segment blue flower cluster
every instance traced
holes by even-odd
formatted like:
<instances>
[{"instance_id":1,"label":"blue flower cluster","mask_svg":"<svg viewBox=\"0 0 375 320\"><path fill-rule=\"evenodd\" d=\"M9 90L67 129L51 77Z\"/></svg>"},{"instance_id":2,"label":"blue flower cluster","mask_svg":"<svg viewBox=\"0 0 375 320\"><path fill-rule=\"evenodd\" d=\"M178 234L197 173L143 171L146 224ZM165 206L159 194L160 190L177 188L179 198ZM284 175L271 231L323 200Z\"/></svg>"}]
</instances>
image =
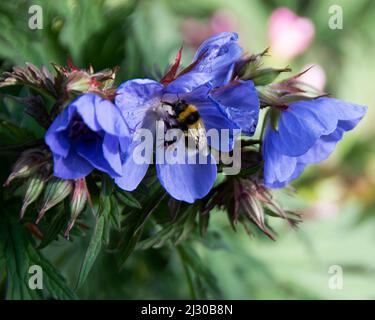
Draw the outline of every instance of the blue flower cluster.
<instances>
[{"instance_id":1,"label":"blue flower cluster","mask_svg":"<svg viewBox=\"0 0 375 320\"><path fill-rule=\"evenodd\" d=\"M241 60L243 52L237 41L238 36L234 33L222 33L207 40L198 48L191 65L175 76L178 64L164 80L159 82L148 79L137 79L126 81L118 87L114 103L93 93L83 94L70 103L56 118L46 134L45 139L52 152L54 161L54 175L64 179L75 179L84 177L95 169L106 173L113 178L119 187L128 191L134 190L145 176L152 159L144 163L137 163L133 157L134 151L141 142L135 138L137 130L146 129L155 132L157 121L164 121L166 127L170 126L170 115L164 105L168 105L181 101L189 105L193 105L203 123L204 129L228 129L231 133L235 129L240 129L242 133L249 136L253 135L257 126L260 107L259 99L253 81L237 79L234 74L235 68ZM319 98L310 100L295 102L280 112L277 125L268 121L262 148L264 163L264 185L270 188L280 188L299 176L307 164L316 163L327 158L345 132L354 128L366 112L367 108L330 98ZM212 188L217 176L217 166L214 158L208 151L205 163L191 163L188 158L185 164L156 163L156 171L160 182L169 194L176 199L190 203L205 196ZM223 151L228 152L233 148L234 135L230 133L230 141ZM210 146L218 149L223 148L221 144ZM186 158L198 156L187 153ZM167 154L171 148L164 148Z\"/></svg>"}]
</instances>

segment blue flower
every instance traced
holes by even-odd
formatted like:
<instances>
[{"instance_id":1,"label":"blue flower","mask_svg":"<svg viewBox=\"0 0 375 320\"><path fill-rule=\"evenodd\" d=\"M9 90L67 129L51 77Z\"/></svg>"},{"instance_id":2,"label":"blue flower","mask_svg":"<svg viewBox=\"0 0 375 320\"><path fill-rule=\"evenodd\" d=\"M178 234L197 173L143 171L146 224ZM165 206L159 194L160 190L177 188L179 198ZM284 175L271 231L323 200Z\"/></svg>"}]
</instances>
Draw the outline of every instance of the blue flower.
<instances>
[{"instance_id":1,"label":"blue flower","mask_svg":"<svg viewBox=\"0 0 375 320\"><path fill-rule=\"evenodd\" d=\"M242 55L242 48L237 44L238 36L236 33L228 32L223 32L204 41L198 49L194 57L191 65L181 72L177 78L167 86L167 91L176 93L187 92L191 91L203 84L210 82L213 88L222 86L230 82L235 65Z\"/></svg>"},{"instance_id":2,"label":"blue flower","mask_svg":"<svg viewBox=\"0 0 375 320\"><path fill-rule=\"evenodd\" d=\"M253 135L257 127L259 115L259 99L253 81L249 80L246 81L242 80L236 80L238 81L233 81L229 84L219 88L214 89L210 94L210 98L219 105L223 113L234 123L236 127L241 129L243 133L249 136Z\"/></svg>"},{"instance_id":3,"label":"blue flower","mask_svg":"<svg viewBox=\"0 0 375 320\"><path fill-rule=\"evenodd\" d=\"M238 36L234 33L222 33L205 41L198 49L192 64L184 70L174 79L163 84L147 79L136 79L125 82L118 88L115 103L120 109L129 126L132 133L132 141L124 157L122 176L114 180L123 189L130 191L135 189L146 174L151 159L146 163L140 164L135 161L133 155L140 142L134 139L134 133L139 129L148 129L155 133L155 127L158 120L164 121L166 127L171 127L171 119L164 102L173 103L182 100L195 106L203 123L206 132L212 129L229 129L229 141L220 141L216 143L208 141L211 146L219 150L228 151L232 149L234 138L233 129L242 129L248 134L253 134L258 120L259 106L259 101L252 81L239 81L231 82L234 67L242 55L242 50L237 43ZM217 173L215 158L210 154L206 154L206 163L189 164L193 158L197 158L198 154L187 152L185 162L176 164L156 163L156 169L159 180L170 195L176 199L191 203L207 194L213 186ZM162 146L166 158L170 149ZM180 51L175 61L178 66L180 56Z\"/></svg>"},{"instance_id":4,"label":"blue flower","mask_svg":"<svg viewBox=\"0 0 375 320\"><path fill-rule=\"evenodd\" d=\"M121 153L126 150L126 143L129 132L128 128L120 112L116 106L108 100L92 93L88 93L80 96L67 106L56 118L46 133L45 140L52 152L54 163L54 175L64 179L75 179L83 177L87 175L95 168L108 174L113 178L121 176L122 172L122 166Z\"/></svg>"},{"instance_id":5,"label":"blue flower","mask_svg":"<svg viewBox=\"0 0 375 320\"><path fill-rule=\"evenodd\" d=\"M149 129L155 132L155 122L162 119L168 128L171 120L163 102L167 101L171 103L183 100L197 108L199 115L203 122L206 131L213 129L228 129L232 132L239 127L237 123L229 118L220 102L226 103L226 107L246 110L252 108L259 108L258 97L250 97L253 90L253 83L249 81L239 82L229 90L231 94L226 97L222 95L227 90L218 91L211 95L212 86L208 83L203 85L188 93L183 93L183 87L180 94L166 92L166 88L156 81L145 79L135 79L123 83L118 89L115 102L120 109L130 128L133 133L138 129L142 128ZM188 164L191 159L186 159L185 164L156 163L157 174L161 183L170 195L176 199L191 203L207 194L213 186L217 172L215 160L209 153L206 157L207 163ZM149 163L137 164L133 157L133 152L139 143L133 139L127 152L123 166L122 177L114 179L116 183L123 189L130 191L135 189L146 174ZM223 143L225 151L231 150L234 136L231 134L229 144ZM253 114L256 119L249 119L249 123L256 122L258 113ZM234 89L238 94L242 99L237 99L234 95ZM188 152L186 157L197 157L197 153L190 156ZM170 148L165 148L166 158ZM216 148L220 148L220 145L212 145ZM230 97L234 98L231 104Z\"/></svg>"},{"instance_id":6,"label":"blue flower","mask_svg":"<svg viewBox=\"0 0 375 320\"><path fill-rule=\"evenodd\" d=\"M264 182L267 187L272 188L279 188L283 187L302 173L306 165L320 162L326 159L333 151L338 141L340 141L344 133L354 128L362 118L368 108L359 105L348 103L332 98L319 98L314 100L296 102L290 104L286 110L281 111L278 123L277 129L268 124L265 135L263 148L264 168Z\"/></svg>"}]
</instances>

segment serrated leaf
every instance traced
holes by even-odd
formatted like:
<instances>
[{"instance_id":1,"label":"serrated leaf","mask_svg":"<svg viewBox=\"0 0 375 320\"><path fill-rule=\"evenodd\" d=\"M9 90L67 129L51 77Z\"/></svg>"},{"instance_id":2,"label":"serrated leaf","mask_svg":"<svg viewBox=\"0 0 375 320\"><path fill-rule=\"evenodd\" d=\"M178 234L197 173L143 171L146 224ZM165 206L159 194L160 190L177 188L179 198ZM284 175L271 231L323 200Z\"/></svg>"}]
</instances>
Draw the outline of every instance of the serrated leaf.
<instances>
[{"instance_id":1,"label":"serrated leaf","mask_svg":"<svg viewBox=\"0 0 375 320\"><path fill-rule=\"evenodd\" d=\"M77 299L78 298L74 292L68 287L65 280L53 265L37 250L34 249L29 251L29 256L32 263L41 266L43 271L44 276L43 281L44 279L44 285L54 299L67 300Z\"/></svg>"},{"instance_id":2,"label":"serrated leaf","mask_svg":"<svg viewBox=\"0 0 375 320\"><path fill-rule=\"evenodd\" d=\"M13 217L7 217L0 222L0 243L4 244L7 274L7 285L6 299L44 299L48 298L63 299L73 299L77 298L58 271L54 267L34 246L33 241L29 234L25 231L24 227ZM35 264L40 266L43 271L43 290L33 290L29 287L28 282L30 275L27 268Z\"/></svg>"}]
</instances>

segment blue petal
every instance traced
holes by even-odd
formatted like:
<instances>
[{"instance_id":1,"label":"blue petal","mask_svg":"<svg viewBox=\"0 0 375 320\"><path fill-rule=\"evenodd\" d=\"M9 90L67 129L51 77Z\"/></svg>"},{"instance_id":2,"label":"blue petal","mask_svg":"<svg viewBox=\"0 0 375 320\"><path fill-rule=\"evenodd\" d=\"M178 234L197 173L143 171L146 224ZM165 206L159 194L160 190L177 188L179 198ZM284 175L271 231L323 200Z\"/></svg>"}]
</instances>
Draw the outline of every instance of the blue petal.
<instances>
[{"instance_id":1,"label":"blue petal","mask_svg":"<svg viewBox=\"0 0 375 320\"><path fill-rule=\"evenodd\" d=\"M296 158L283 155L275 146L276 138L276 132L268 126L266 132L264 139L263 149L264 169L264 183L266 187L271 188L279 188L283 187L292 180L297 170L297 160Z\"/></svg>"},{"instance_id":2,"label":"blue petal","mask_svg":"<svg viewBox=\"0 0 375 320\"><path fill-rule=\"evenodd\" d=\"M94 169L92 165L73 151L70 151L67 157L63 157L56 154L53 155L54 163L54 176L64 179L76 179L81 178L86 176Z\"/></svg>"},{"instance_id":3,"label":"blue petal","mask_svg":"<svg viewBox=\"0 0 375 320\"><path fill-rule=\"evenodd\" d=\"M127 191L131 191L135 190L146 174L149 166L149 163L140 164L135 162L133 157L133 153L134 149L138 144L133 142L130 146L124 162L122 166L122 175L115 179L115 183L122 189ZM151 163L151 158L150 161Z\"/></svg>"},{"instance_id":4,"label":"blue petal","mask_svg":"<svg viewBox=\"0 0 375 320\"><path fill-rule=\"evenodd\" d=\"M171 93L179 94L180 93L186 93L190 92L203 85L212 81L213 74L206 72L198 72L193 70L186 73L178 77L169 84L167 86L165 90L166 92Z\"/></svg>"},{"instance_id":5,"label":"blue petal","mask_svg":"<svg viewBox=\"0 0 375 320\"><path fill-rule=\"evenodd\" d=\"M307 164L311 164L320 162L328 158L330 154L334 151L337 142L341 140L344 132L342 129L338 128L332 133L328 135L320 137L312 147L303 155L297 158L299 163Z\"/></svg>"},{"instance_id":6,"label":"blue petal","mask_svg":"<svg viewBox=\"0 0 375 320\"><path fill-rule=\"evenodd\" d=\"M192 203L197 199L203 198L212 188L217 176L217 170L214 158L210 155L206 164L157 164L156 167L159 180L168 193L174 198L181 201Z\"/></svg>"},{"instance_id":7,"label":"blue petal","mask_svg":"<svg viewBox=\"0 0 375 320\"><path fill-rule=\"evenodd\" d=\"M258 121L259 113L259 100L253 83L250 79L249 81L237 81L213 91L211 94L211 98L220 105L230 119L240 127L245 134L254 135Z\"/></svg>"},{"instance_id":8,"label":"blue petal","mask_svg":"<svg viewBox=\"0 0 375 320\"><path fill-rule=\"evenodd\" d=\"M337 116L328 109L320 107L323 106L315 100L304 101L293 103L289 106L287 110L281 112L279 123L278 135L274 138L278 141L276 144L285 155L294 156L298 156L307 152L315 143L320 136L329 134L335 130L337 125Z\"/></svg>"},{"instance_id":9,"label":"blue petal","mask_svg":"<svg viewBox=\"0 0 375 320\"><path fill-rule=\"evenodd\" d=\"M103 155L106 160L111 167L118 175L122 175L122 166L120 154L120 147L119 138L115 136L113 136L109 134L105 134L103 141Z\"/></svg>"},{"instance_id":10,"label":"blue petal","mask_svg":"<svg viewBox=\"0 0 375 320\"><path fill-rule=\"evenodd\" d=\"M229 43L235 43L238 39L238 34L233 32L223 32L209 38L202 43L197 50L197 52L195 53L193 61L195 61L203 54L212 48L216 46L219 47L226 45Z\"/></svg>"},{"instance_id":11,"label":"blue petal","mask_svg":"<svg viewBox=\"0 0 375 320\"><path fill-rule=\"evenodd\" d=\"M318 98L318 99L293 103L285 111L281 112L279 123L279 134L276 138L277 142L276 145L285 155L294 156L299 156L305 154L315 143L320 136L328 135L334 132L340 124L344 130L350 130L356 125L363 116L366 111L365 107L360 106L344 102L336 99L328 98Z\"/></svg>"},{"instance_id":12,"label":"blue petal","mask_svg":"<svg viewBox=\"0 0 375 320\"><path fill-rule=\"evenodd\" d=\"M95 95L93 101L95 105L96 121L104 131L112 135L119 136L125 136L129 134L129 131L126 123L121 113L117 107L111 102L99 96Z\"/></svg>"},{"instance_id":13,"label":"blue petal","mask_svg":"<svg viewBox=\"0 0 375 320\"><path fill-rule=\"evenodd\" d=\"M197 61L196 71L201 72L207 72L212 74L212 83L214 87L219 87L229 82L233 73L234 65L240 58L243 51L241 47L237 44L238 36L236 33L224 32L208 39L199 47L193 61Z\"/></svg>"},{"instance_id":14,"label":"blue petal","mask_svg":"<svg viewBox=\"0 0 375 320\"><path fill-rule=\"evenodd\" d=\"M136 79L134 80L130 80L124 83L119 86L115 100L115 103L122 113L127 123L132 130L134 130L139 127L142 123L146 113L151 108L161 104L161 100L162 92L164 88L161 84L155 81L147 79Z\"/></svg>"},{"instance_id":15,"label":"blue petal","mask_svg":"<svg viewBox=\"0 0 375 320\"><path fill-rule=\"evenodd\" d=\"M337 142L341 140L345 131L353 129L363 117L367 109L366 107L348 103L336 99L328 98L321 98L311 101L305 101L292 104L287 110L282 112L280 119L278 133L268 127L264 141L263 155L265 163L264 172L265 186L272 188L277 188L282 187L300 175L303 171L306 165L320 162L328 158L330 154L334 151Z\"/></svg>"},{"instance_id":16,"label":"blue petal","mask_svg":"<svg viewBox=\"0 0 375 320\"><path fill-rule=\"evenodd\" d=\"M327 108L333 109L336 115L337 113L337 118L340 120L353 122L354 126L361 120L367 111L367 107L355 104L332 98L320 98L316 99Z\"/></svg>"},{"instance_id":17,"label":"blue petal","mask_svg":"<svg viewBox=\"0 0 375 320\"><path fill-rule=\"evenodd\" d=\"M92 93L87 93L82 95L77 98L70 104L70 108L74 108L78 113L81 117L84 122L92 131L96 131L96 132L101 130L101 127L98 122L96 118L95 106L95 102L98 96Z\"/></svg>"},{"instance_id":18,"label":"blue petal","mask_svg":"<svg viewBox=\"0 0 375 320\"><path fill-rule=\"evenodd\" d=\"M287 156L282 153L276 145L277 141L276 137L277 133L268 126L264 140L263 153L263 157L265 162L264 167L264 181L267 188L281 188L300 176L306 165L320 162L326 159L333 151L337 143L342 137L344 131L339 128L329 135L323 136L317 140L315 144L303 155L296 157Z\"/></svg>"},{"instance_id":19,"label":"blue petal","mask_svg":"<svg viewBox=\"0 0 375 320\"><path fill-rule=\"evenodd\" d=\"M70 142L66 134L63 130L67 128L70 120L70 116L69 107L65 109L64 108L63 112L58 115L53 122L46 133L45 138L45 142L50 148L52 152L58 155L65 157L68 155L70 147Z\"/></svg>"},{"instance_id":20,"label":"blue petal","mask_svg":"<svg viewBox=\"0 0 375 320\"><path fill-rule=\"evenodd\" d=\"M100 139L93 139L91 140L82 140L76 143L75 147L77 152L81 157L85 159L93 166L97 169L104 172L108 174L113 178L120 176L117 172L115 172L104 156L103 149L103 141Z\"/></svg>"},{"instance_id":21,"label":"blue petal","mask_svg":"<svg viewBox=\"0 0 375 320\"><path fill-rule=\"evenodd\" d=\"M189 92L205 83L210 82L214 87L218 87L224 85L229 82L232 76L235 63L239 60L242 54L242 50L237 43L238 35L234 33L227 32L219 34L208 39L199 47L193 61L192 68L187 72L182 74L167 86L166 91L172 93L185 92Z\"/></svg>"}]
</instances>

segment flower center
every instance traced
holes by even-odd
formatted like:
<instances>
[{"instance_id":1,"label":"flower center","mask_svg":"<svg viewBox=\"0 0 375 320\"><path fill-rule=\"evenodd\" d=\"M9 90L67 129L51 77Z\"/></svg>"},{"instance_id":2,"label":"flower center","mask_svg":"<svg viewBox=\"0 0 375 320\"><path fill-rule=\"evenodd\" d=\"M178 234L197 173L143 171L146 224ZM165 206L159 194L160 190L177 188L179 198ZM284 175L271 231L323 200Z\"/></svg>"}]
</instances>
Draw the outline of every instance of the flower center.
<instances>
[{"instance_id":1,"label":"flower center","mask_svg":"<svg viewBox=\"0 0 375 320\"><path fill-rule=\"evenodd\" d=\"M89 140L94 139L101 136L100 135L99 133L93 131L87 126L79 115L74 115L69 128L69 138L73 139L84 138L85 140Z\"/></svg>"}]
</instances>

